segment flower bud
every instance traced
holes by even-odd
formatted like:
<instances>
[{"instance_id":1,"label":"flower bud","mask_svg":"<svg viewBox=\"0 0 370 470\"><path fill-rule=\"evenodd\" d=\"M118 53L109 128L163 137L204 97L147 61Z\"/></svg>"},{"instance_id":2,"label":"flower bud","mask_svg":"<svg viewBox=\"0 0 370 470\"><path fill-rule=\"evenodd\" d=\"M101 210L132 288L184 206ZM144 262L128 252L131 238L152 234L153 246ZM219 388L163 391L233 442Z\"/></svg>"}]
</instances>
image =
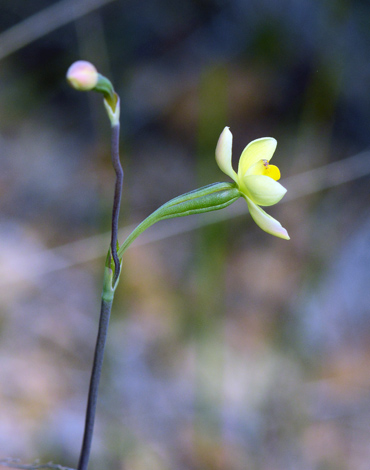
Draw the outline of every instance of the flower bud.
<instances>
[{"instance_id":1,"label":"flower bud","mask_svg":"<svg viewBox=\"0 0 370 470\"><path fill-rule=\"evenodd\" d=\"M76 89L81 91L85 91L92 90L97 84L99 76L97 70L94 65L89 62L80 60L72 64L68 70L66 78L71 86Z\"/></svg>"}]
</instances>

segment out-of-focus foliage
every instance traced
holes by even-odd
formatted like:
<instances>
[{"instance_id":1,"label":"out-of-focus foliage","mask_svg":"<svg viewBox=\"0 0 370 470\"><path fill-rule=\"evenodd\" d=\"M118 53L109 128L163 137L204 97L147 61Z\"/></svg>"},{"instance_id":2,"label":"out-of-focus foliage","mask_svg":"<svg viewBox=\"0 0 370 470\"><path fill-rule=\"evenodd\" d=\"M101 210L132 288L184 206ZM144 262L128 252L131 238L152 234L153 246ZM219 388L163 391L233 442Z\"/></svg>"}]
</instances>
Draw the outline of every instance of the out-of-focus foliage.
<instances>
[{"instance_id":1,"label":"out-of-focus foliage","mask_svg":"<svg viewBox=\"0 0 370 470\"><path fill-rule=\"evenodd\" d=\"M214 162L214 151L220 132L226 124L233 130L235 155L240 155L244 143L268 135L278 139L276 154L283 175L291 176L344 159L368 148L370 141L369 2L302 0L239 0L223 1L115 0L33 41L2 60L0 70L0 457L49 460L76 467L82 434L86 395L96 332L103 264L110 237L90 238L109 231L114 176L109 157L109 127L100 97L73 91L64 80L69 64L81 58L91 61L113 82L122 101L122 161L126 173L121 226L138 222L173 196L224 178ZM181 235L150 243L156 228L147 231L147 245L134 247L125 254L121 282L113 311L90 469L159 470L270 470L367 469L369 460L370 381L369 216L369 178L351 179L351 168L346 167L348 183L296 199L288 190L289 201L270 211L288 229L291 241L275 239L254 226L246 214L194 230L194 217L181 221ZM49 1L0 1L0 29L4 32L54 3ZM177 229L177 220L157 227L165 234ZM210 214L197 218L204 225ZM370 153L364 153L365 166Z\"/></svg>"}]
</instances>

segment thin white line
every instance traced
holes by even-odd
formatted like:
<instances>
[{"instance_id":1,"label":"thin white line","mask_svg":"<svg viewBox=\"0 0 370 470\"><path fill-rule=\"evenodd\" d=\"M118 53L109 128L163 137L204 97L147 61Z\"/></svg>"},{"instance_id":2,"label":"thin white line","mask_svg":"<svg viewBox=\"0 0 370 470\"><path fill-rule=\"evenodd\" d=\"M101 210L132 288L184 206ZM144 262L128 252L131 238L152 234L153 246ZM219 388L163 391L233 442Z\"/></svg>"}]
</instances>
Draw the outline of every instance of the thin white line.
<instances>
[{"instance_id":1,"label":"thin white line","mask_svg":"<svg viewBox=\"0 0 370 470\"><path fill-rule=\"evenodd\" d=\"M370 151L365 151L352 157L289 177L283 181L283 185L289 190L282 202L286 202L336 186L370 174ZM56 271L94 260L105 255L109 244L110 234L107 232L63 245L55 248L27 254L27 265L33 268L27 271L34 277L40 276ZM236 217L247 213L247 207L244 201L234 203L231 207L221 211L213 212L202 217L197 216L185 217L181 219L164 221L152 227L134 242L134 246L141 246L195 230L199 228ZM120 230L119 239L124 240L137 225L133 224ZM0 281L0 287L22 280L17 278L9 279L3 277ZM24 274L21 279L25 279Z\"/></svg>"},{"instance_id":2,"label":"thin white line","mask_svg":"<svg viewBox=\"0 0 370 470\"><path fill-rule=\"evenodd\" d=\"M43 36L83 16L100 7L115 0L82 0L78 1L74 0L62 0L29 17L0 34L0 60L8 56Z\"/></svg>"}]
</instances>

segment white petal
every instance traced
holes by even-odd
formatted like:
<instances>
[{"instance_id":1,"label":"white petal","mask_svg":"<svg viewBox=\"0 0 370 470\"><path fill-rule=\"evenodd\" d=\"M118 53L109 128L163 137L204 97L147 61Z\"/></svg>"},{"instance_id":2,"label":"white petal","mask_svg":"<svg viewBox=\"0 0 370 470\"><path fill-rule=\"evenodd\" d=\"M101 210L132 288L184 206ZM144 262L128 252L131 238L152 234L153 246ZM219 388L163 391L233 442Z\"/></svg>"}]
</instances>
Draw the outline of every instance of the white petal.
<instances>
[{"instance_id":1,"label":"white petal","mask_svg":"<svg viewBox=\"0 0 370 470\"><path fill-rule=\"evenodd\" d=\"M246 146L241 155L239 162L238 175L240 178L244 176L247 171L250 167L261 159L265 159L269 162L272 157L277 145L277 141L273 138L268 137L264 138L257 139L251 142Z\"/></svg>"},{"instance_id":2,"label":"white petal","mask_svg":"<svg viewBox=\"0 0 370 470\"><path fill-rule=\"evenodd\" d=\"M243 177L243 184L242 189L246 188L247 195L253 202L259 205L266 206L270 206L275 204L281 200L287 191L281 184L269 177L264 175L251 175Z\"/></svg>"},{"instance_id":3,"label":"white petal","mask_svg":"<svg viewBox=\"0 0 370 470\"><path fill-rule=\"evenodd\" d=\"M246 198L250 214L258 226L263 230L270 234L283 239L289 240L290 238L285 228L282 227L280 223L269 215L252 201L248 198Z\"/></svg>"},{"instance_id":4,"label":"white petal","mask_svg":"<svg viewBox=\"0 0 370 470\"><path fill-rule=\"evenodd\" d=\"M220 136L216 148L216 161L218 165L221 170L235 181L237 181L237 177L236 173L232 167L232 134L229 129L229 127L225 127Z\"/></svg>"}]
</instances>

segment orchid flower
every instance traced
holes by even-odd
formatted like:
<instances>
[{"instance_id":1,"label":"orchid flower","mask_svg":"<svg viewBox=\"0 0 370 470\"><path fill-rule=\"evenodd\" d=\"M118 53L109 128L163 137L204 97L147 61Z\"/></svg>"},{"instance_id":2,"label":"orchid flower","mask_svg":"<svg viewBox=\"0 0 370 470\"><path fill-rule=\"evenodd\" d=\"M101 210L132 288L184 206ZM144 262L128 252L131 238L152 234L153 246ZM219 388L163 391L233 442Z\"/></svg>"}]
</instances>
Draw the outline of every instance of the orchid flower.
<instances>
[{"instance_id":1,"label":"orchid flower","mask_svg":"<svg viewBox=\"0 0 370 470\"><path fill-rule=\"evenodd\" d=\"M237 174L232 167L232 134L227 126L225 127L219 138L216 149L216 160L219 167L224 173L234 180L241 194L245 199L248 205L249 211L253 219L261 229L277 237L289 240L290 238L285 228L282 227L280 223L265 212L260 206L270 206L275 204L280 201L287 191L281 184L276 181L280 179L280 171L278 167L269 163L273 155L277 145L277 141L273 138L267 137L254 140L247 145L243 151L240 157Z\"/></svg>"}]
</instances>

